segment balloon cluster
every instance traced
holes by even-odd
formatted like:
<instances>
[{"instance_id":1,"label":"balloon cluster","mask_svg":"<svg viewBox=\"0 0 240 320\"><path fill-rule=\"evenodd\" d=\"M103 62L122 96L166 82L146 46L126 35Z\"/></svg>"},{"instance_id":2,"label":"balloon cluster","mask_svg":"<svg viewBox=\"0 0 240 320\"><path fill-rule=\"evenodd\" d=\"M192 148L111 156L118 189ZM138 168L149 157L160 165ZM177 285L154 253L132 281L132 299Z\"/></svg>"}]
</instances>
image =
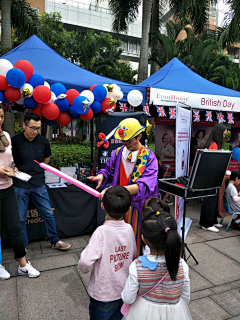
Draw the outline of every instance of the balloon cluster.
<instances>
[{"instance_id":1,"label":"balloon cluster","mask_svg":"<svg viewBox=\"0 0 240 320\"><path fill-rule=\"evenodd\" d=\"M12 102L22 105L30 109L41 117L44 116L47 120L47 125L54 125L57 123L62 126L66 126L70 123L71 118L76 119L80 118L86 121L92 119L94 113L98 113L102 111L106 113L113 112L116 108L116 101L123 98L123 94L120 88L116 84L94 85L88 90L80 92L75 89L71 89L67 90L63 84L59 83L55 83L50 86L40 74L36 74L31 63L26 60L19 60L14 65L9 61L5 59L0 59L0 99L3 103Z\"/></svg>"},{"instance_id":2,"label":"balloon cluster","mask_svg":"<svg viewBox=\"0 0 240 320\"><path fill-rule=\"evenodd\" d=\"M70 123L71 118L76 119L80 118L85 121L91 120L94 113L98 113L102 111L106 113L111 113L115 111L117 100L123 99L123 93L118 85L115 84L93 85L87 90L80 92L75 89L67 89L62 83L55 83L50 86L40 74L34 73L34 69L31 63L26 60L19 60L14 65L9 61L5 59L0 59L0 99L3 103L12 102L22 105L30 109L41 117L44 116L47 120L47 125L55 125L56 123L62 126L66 126ZM136 90L129 91L127 99L132 106L137 106L141 104L143 97L140 91Z\"/></svg>"}]
</instances>

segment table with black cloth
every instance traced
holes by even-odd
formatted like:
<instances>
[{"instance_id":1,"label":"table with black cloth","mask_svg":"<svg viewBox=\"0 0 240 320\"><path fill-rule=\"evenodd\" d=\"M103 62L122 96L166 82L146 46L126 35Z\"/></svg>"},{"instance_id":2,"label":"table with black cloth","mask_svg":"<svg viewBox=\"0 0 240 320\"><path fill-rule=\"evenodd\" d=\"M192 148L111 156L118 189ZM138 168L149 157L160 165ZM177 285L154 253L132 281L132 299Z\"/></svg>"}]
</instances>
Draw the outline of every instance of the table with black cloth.
<instances>
[{"instance_id":1,"label":"table with black cloth","mask_svg":"<svg viewBox=\"0 0 240 320\"><path fill-rule=\"evenodd\" d=\"M105 216L105 212L101 209L100 205L101 201L97 198L79 188L74 185L69 185L64 188L49 188L47 187L50 199L52 203L52 211L53 209L56 223L57 231L60 238L64 238L92 233L99 225L103 224ZM28 236L29 240L34 240L46 238L47 236L44 223L34 206L30 201L26 220ZM8 245L9 241L6 234L4 234L4 230L2 230L2 241L4 245ZM91 188L97 185L90 184Z\"/></svg>"}]
</instances>

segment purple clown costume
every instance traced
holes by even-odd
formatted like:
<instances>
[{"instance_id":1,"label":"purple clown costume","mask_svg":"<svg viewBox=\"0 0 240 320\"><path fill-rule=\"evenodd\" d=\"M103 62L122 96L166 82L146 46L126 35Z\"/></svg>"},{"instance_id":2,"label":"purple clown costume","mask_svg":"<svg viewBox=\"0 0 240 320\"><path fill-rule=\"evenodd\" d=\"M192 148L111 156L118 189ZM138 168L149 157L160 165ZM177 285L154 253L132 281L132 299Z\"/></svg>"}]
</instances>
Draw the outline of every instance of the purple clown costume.
<instances>
[{"instance_id":1,"label":"purple clown costume","mask_svg":"<svg viewBox=\"0 0 240 320\"><path fill-rule=\"evenodd\" d=\"M154 153L148 148L142 147L138 154L133 170L127 185L138 184L139 188L138 194L132 195L132 200L131 207L129 211L124 218L125 222L129 223L132 225L136 240L138 255L140 254L141 240L140 242L141 214L142 206L146 200L152 197L158 197L158 183L157 179L158 175L158 165L157 160ZM124 145L114 150L111 154L109 161L105 164L104 168L99 171L98 174L102 173L104 177L104 180L101 185L104 186L109 183L113 186L120 185L121 176L120 178L122 156Z\"/></svg>"}]
</instances>

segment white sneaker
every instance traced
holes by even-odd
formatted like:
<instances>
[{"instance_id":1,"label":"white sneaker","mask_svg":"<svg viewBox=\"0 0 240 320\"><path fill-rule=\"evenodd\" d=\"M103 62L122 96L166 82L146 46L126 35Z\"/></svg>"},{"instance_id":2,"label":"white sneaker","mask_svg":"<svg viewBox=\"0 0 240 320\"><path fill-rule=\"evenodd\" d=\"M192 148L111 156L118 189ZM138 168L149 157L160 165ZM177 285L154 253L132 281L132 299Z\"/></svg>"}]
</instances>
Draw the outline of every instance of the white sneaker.
<instances>
[{"instance_id":1,"label":"white sneaker","mask_svg":"<svg viewBox=\"0 0 240 320\"><path fill-rule=\"evenodd\" d=\"M3 267L0 263L0 280L6 280L10 278L10 274L9 273L5 268L6 267Z\"/></svg>"},{"instance_id":2,"label":"white sneaker","mask_svg":"<svg viewBox=\"0 0 240 320\"><path fill-rule=\"evenodd\" d=\"M202 226L200 227L204 230L205 230L213 232L217 232L216 233L220 231L214 226L206 228Z\"/></svg>"},{"instance_id":3,"label":"white sneaker","mask_svg":"<svg viewBox=\"0 0 240 320\"><path fill-rule=\"evenodd\" d=\"M219 228L223 227L223 225L219 223L215 224L212 226Z\"/></svg>"},{"instance_id":4,"label":"white sneaker","mask_svg":"<svg viewBox=\"0 0 240 320\"><path fill-rule=\"evenodd\" d=\"M28 261L25 267L20 267L19 265L18 270L18 275L27 276L31 278L34 278L39 276L40 274L40 272L33 267L29 261Z\"/></svg>"}]
</instances>

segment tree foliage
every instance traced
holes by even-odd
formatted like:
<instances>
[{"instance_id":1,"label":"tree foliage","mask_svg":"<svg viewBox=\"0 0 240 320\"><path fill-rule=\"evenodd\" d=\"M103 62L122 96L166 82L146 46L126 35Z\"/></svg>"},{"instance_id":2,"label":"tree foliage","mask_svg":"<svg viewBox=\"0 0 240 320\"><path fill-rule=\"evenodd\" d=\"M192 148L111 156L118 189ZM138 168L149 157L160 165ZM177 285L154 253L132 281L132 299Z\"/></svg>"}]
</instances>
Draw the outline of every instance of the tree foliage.
<instances>
[{"instance_id":1,"label":"tree foliage","mask_svg":"<svg viewBox=\"0 0 240 320\"><path fill-rule=\"evenodd\" d=\"M129 61L122 61L121 58L122 51L121 46L122 42L113 38L109 33L102 33L98 34L91 31L79 33L74 31L68 32L64 27L60 13L53 12L55 13L44 13L40 16L38 16L39 25L38 26L38 35L44 42L65 58L74 63L88 70L103 76L106 76L113 79L135 84L136 82L134 77L138 71L132 69ZM27 39L29 35L28 33L21 33L20 30L16 29L13 34L13 46L15 47Z\"/></svg>"},{"instance_id":2,"label":"tree foliage","mask_svg":"<svg viewBox=\"0 0 240 320\"><path fill-rule=\"evenodd\" d=\"M180 24L175 24L171 21L166 25L167 34L165 35L159 33L155 33L155 36L158 41L158 48L152 51L151 59L157 62L160 67L164 66L167 63L173 58L176 57L195 72L206 79L228 88L240 91L240 74L238 66L234 63L230 57L222 52L222 47L220 42L216 40L215 35L208 34L207 32L203 32L200 36L196 37L195 32L190 28L184 27ZM180 41L178 38L180 32L186 32L186 38Z\"/></svg>"}]
</instances>

